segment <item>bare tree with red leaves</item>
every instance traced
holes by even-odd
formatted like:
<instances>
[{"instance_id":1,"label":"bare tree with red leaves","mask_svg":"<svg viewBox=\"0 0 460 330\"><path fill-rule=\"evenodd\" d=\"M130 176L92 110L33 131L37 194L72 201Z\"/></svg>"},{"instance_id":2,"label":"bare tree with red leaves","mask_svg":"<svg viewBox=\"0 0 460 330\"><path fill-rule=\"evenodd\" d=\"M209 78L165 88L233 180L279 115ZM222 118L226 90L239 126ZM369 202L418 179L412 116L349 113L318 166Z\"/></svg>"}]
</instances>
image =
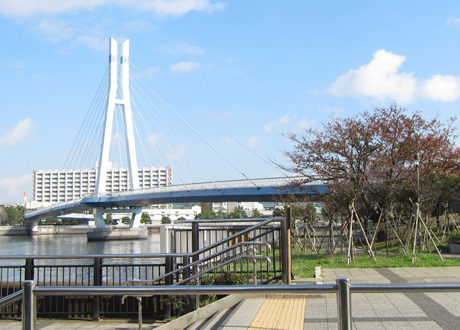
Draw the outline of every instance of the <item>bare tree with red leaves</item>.
<instances>
[{"instance_id":1,"label":"bare tree with red leaves","mask_svg":"<svg viewBox=\"0 0 460 330\"><path fill-rule=\"evenodd\" d=\"M442 123L437 119L427 120L422 117L420 112L410 112L396 105L392 105L388 108L377 108L372 112L365 111L359 115L349 118L335 117L320 130L309 128L302 135L288 133L287 137L295 144L294 151L284 152L292 160L292 166L283 168L294 173L303 175L305 179L296 183L300 184L319 179L326 181L331 190L341 194L343 199L348 205L350 212L350 219L358 221L377 215L387 226L387 221L392 219L394 214L392 210L397 207L406 207L409 213L413 213L416 207L422 202L428 207L434 199L438 201L441 194L436 194L433 187L448 176L460 174L460 150L455 143L456 137L453 118L446 123ZM369 247L371 253L375 235ZM417 154L419 162L413 162ZM362 216L358 217L357 208ZM351 228L352 221L347 224Z\"/></svg>"}]
</instances>

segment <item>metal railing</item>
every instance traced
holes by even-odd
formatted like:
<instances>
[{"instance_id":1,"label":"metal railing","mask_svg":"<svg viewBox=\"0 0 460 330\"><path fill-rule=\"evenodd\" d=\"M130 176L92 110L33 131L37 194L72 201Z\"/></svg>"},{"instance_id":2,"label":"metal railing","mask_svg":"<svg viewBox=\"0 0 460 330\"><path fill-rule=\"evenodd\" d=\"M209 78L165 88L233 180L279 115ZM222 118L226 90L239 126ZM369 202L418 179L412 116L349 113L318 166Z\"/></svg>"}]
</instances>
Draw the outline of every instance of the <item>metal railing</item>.
<instances>
[{"instance_id":1,"label":"metal railing","mask_svg":"<svg viewBox=\"0 0 460 330\"><path fill-rule=\"evenodd\" d=\"M194 263L198 260L206 261L210 255L218 255L221 251L233 249L233 256L236 255L237 247L241 241L249 244L263 242L268 246L272 246L279 243L281 245L285 240L282 234L281 228L286 218L263 218L261 219L195 220L188 220L179 222L179 226L175 225L168 226L171 233L170 251L174 253L182 253L188 251L192 251L190 257ZM262 264L260 264L260 274L264 276L267 283L275 279L281 278L283 271L282 261L279 254L278 256L273 248L258 252L269 255L273 265L262 270ZM235 269L228 269L228 271L235 271ZM239 251L238 254L243 254L243 251Z\"/></svg>"},{"instance_id":2,"label":"metal railing","mask_svg":"<svg viewBox=\"0 0 460 330\"><path fill-rule=\"evenodd\" d=\"M351 284L349 278L338 278L335 284L295 285L281 285L265 286L261 285L249 286L164 286L141 286L129 287L123 286L101 287L35 287L34 281L25 281L23 285L23 311L22 315L23 329L28 330L37 330L36 297L47 296L62 296L66 295L98 297L104 295L110 295L140 297L151 295L184 295L235 294L314 294L335 293L337 296L338 330L352 330L352 313L351 306L352 302L351 293L396 293L419 292L460 292L460 283L436 283L372 284Z\"/></svg>"},{"instance_id":3,"label":"metal railing","mask_svg":"<svg viewBox=\"0 0 460 330\"><path fill-rule=\"evenodd\" d=\"M125 254L103 255L52 255L32 256L28 255L0 256L0 296L5 297L21 289L23 281L34 280L40 286L94 286L117 286L136 279L151 281L152 285L167 285L186 282L191 276L195 278L205 275L211 280L225 273L237 273L249 283L254 280L255 272L259 283L266 283L282 277L285 284L290 272L286 267L290 263L283 259L271 248L271 244L279 242L281 252L287 249L282 246L289 246L281 229L286 221L282 218L252 219L256 224L239 224L228 230L220 222L213 228L209 228L209 222L205 221L200 228L200 222L194 221L187 231L191 244L186 244L188 253ZM41 297L39 316L51 316L79 314L98 319L101 315L108 316L132 315L138 312L138 303L130 298L122 306L119 297L107 296L99 298L69 296L65 297ZM156 315L166 314L164 299L158 295L144 300L144 309L153 310ZM20 314L20 304L14 304L0 310L0 316L16 316ZM214 229L220 229L225 231L215 237L220 240L202 240L206 233L210 236ZM245 223L246 220L231 219L236 223Z\"/></svg>"}]
</instances>

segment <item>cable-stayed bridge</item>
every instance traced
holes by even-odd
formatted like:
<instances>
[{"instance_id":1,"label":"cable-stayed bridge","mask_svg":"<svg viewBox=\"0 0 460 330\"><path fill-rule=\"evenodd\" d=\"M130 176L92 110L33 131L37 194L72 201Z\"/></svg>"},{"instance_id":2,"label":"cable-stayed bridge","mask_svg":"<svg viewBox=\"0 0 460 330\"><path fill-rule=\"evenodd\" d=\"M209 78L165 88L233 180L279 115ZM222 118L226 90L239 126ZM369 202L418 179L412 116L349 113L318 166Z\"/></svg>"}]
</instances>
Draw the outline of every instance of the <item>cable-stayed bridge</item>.
<instances>
[{"instance_id":1,"label":"cable-stayed bridge","mask_svg":"<svg viewBox=\"0 0 460 330\"><path fill-rule=\"evenodd\" d=\"M37 220L49 217L54 217L69 213L80 212L96 208L122 208L124 212L128 212L132 209L148 205L157 204L204 202L247 202L256 201L261 202L278 201L287 196L298 195L313 195L324 194L328 192L326 185L320 181L294 188L290 185L298 178L272 178L264 179L228 181L170 186L122 192L115 192L108 194L93 194L74 201L58 204L31 212L26 214L26 220Z\"/></svg>"},{"instance_id":2,"label":"cable-stayed bridge","mask_svg":"<svg viewBox=\"0 0 460 330\"><path fill-rule=\"evenodd\" d=\"M250 179L227 157L179 115L179 119L204 141L230 165L246 179L235 181L225 181L213 180L209 183L172 185L141 189L138 174L138 164L135 140L139 130L133 119L133 110L131 106L129 46L129 40L123 41L121 57L118 56L118 43L111 37L110 44L108 87L102 94L107 95L103 111L99 116L103 116L104 122L102 126L102 142L95 142L94 133L85 133L89 138L91 143L100 144L99 155L97 159L97 177L93 194L88 194L74 200L55 204L56 205L26 213L25 219L35 222L41 219L77 212L92 210L97 228L105 228L104 214L122 212L133 214L131 227L135 228L139 226L142 211L141 207L154 204L162 204L202 202L279 201L282 196L327 193L326 185L320 182L314 182L308 185L294 188L294 181L303 179L298 177L288 177L285 173L285 178L259 179ZM108 192L107 179L111 169L111 154L114 148L113 144L117 137L113 132L114 128L118 125L117 115L120 119L124 134L126 154L125 158L128 164L128 173L129 191ZM153 120L157 130L161 129L157 117ZM172 125L170 129L172 135L177 137L178 133ZM81 154L75 157L80 160L88 156ZM232 136L231 138L250 151L255 154ZM98 148L85 148L93 151ZM176 112L168 107L177 117ZM188 149L194 149L189 144ZM207 173L210 169L203 169ZM94 123L98 120L89 120ZM204 119L209 120L200 114Z\"/></svg>"}]
</instances>

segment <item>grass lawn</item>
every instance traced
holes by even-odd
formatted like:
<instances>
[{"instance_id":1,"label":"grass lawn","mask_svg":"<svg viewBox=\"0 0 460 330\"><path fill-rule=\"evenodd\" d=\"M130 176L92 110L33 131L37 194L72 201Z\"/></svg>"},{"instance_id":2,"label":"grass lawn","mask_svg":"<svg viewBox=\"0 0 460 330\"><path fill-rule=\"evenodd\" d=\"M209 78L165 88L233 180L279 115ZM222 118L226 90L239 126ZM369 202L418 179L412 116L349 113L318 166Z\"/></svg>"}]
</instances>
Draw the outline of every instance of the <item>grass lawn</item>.
<instances>
[{"instance_id":1,"label":"grass lawn","mask_svg":"<svg viewBox=\"0 0 460 330\"><path fill-rule=\"evenodd\" d=\"M366 254L355 255L351 265L347 265L347 258L346 254L337 254L334 258L325 253L311 254L296 254L292 253L292 270L295 277L304 278L313 278L315 266L320 266L323 268L381 268L404 267L445 267L460 266L460 259L449 259L445 258L443 262L437 254L421 253L417 253L416 262L412 264L412 254L404 255L404 254L385 256L387 255L376 255L376 261Z\"/></svg>"}]
</instances>

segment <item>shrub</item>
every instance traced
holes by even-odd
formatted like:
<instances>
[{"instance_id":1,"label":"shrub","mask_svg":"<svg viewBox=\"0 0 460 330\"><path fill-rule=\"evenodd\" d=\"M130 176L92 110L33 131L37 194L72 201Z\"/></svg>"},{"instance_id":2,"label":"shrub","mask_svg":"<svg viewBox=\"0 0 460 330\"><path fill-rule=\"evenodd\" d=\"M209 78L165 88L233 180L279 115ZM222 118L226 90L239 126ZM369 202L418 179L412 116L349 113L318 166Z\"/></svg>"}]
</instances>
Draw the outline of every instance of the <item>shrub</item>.
<instances>
[{"instance_id":1,"label":"shrub","mask_svg":"<svg viewBox=\"0 0 460 330\"><path fill-rule=\"evenodd\" d=\"M460 241L460 231L455 231L451 232L449 240L452 241Z\"/></svg>"}]
</instances>

